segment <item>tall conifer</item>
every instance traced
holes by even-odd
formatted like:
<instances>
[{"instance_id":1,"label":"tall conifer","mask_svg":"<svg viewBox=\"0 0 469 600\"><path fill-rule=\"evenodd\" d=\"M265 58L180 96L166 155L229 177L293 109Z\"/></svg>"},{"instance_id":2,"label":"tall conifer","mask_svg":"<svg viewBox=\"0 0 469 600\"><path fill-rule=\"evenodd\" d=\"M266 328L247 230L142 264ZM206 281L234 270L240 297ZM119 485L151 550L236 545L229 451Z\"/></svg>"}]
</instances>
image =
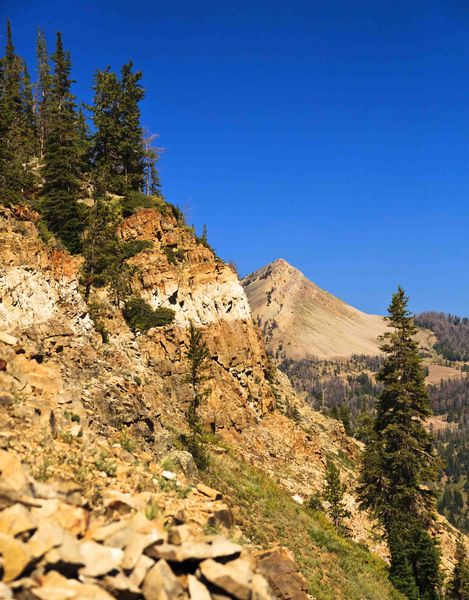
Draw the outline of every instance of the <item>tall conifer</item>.
<instances>
[{"instance_id":1,"label":"tall conifer","mask_svg":"<svg viewBox=\"0 0 469 600\"><path fill-rule=\"evenodd\" d=\"M76 111L74 98L71 92L71 62L69 53L64 50L60 32L57 36L56 50L53 56L54 70L51 87L50 125L45 144L44 164L43 171L44 183L43 194L44 198L43 205L44 214L49 227L62 241L71 252L78 252L81 247L81 235L83 228L80 207L77 201L80 190L80 168L81 160Z\"/></svg>"},{"instance_id":2,"label":"tall conifer","mask_svg":"<svg viewBox=\"0 0 469 600\"><path fill-rule=\"evenodd\" d=\"M21 201L29 196L33 188L34 177L31 165L35 147L35 130L30 79L24 61L16 54L13 42L10 22L7 19L7 41L4 56L1 60L0 81L0 192L1 196L0 201L7 203Z\"/></svg>"},{"instance_id":3,"label":"tall conifer","mask_svg":"<svg viewBox=\"0 0 469 600\"><path fill-rule=\"evenodd\" d=\"M142 72L132 72L133 64L130 62L122 66L120 78L107 67L104 71L98 71L95 76L93 88L94 92L93 104L91 108L95 132L92 145L92 155L96 182L99 193L108 192L123 195L133 191L144 191L148 181L154 190L158 189L159 183L155 165L157 157L156 151L150 151L146 148L143 131L140 122L140 103L144 96L144 91L140 83Z\"/></svg>"},{"instance_id":4,"label":"tall conifer","mask_svg":"<svg viewBox=\"0 0 469 600\"><path fill-rule=\"evenodd\" d=\"M49 56L47 50L45 36L43 31L39 30L37 38L37 52L36 50L37 60L38 78L36 86L36 104L39 151L40 158L43 159L45 143L49 126L50 118L51 89L52 79L49 62Z\"/></svg>"},{"instance_id":5,"label":"tall conifer","mask_svg":"<svg viewBox=\"0 0 469 600\"><path fill-rule=\"evenodd\" d=\"M381 349L385 355L383 366L376 378L384 385L378 400L376 421L364 454L360 493L363 506L372 510L382 523L386 531L391 557L391 577L396 587L410 598L432 600L438 598L439 572L439 556L436 543L427 531L432 522L435 499L431 486L437 477L438 462L434 454L432 437L425 427L425 420L430 414L429 400L426 389L417 343L414 339L416 329L412 316L407 309L408 299L399 287L392 299L387 319L391 330L382 337Z\"/></svg>"}]
</instances>

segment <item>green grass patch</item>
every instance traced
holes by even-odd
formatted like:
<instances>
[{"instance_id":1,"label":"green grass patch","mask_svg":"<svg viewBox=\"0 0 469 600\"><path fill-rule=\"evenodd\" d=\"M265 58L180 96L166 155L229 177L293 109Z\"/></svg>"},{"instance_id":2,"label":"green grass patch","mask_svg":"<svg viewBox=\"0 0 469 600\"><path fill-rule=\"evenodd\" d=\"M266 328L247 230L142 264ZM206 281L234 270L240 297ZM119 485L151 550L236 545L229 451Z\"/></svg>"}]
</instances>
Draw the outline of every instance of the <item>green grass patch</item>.
<instances>
[{"instance_id":1,"label":"green grass patch","mask_svg":"<svg viewBox=\"0 0 469 600\"><path fill-rule=\"evenodd\" d=\"M403 600L403 596L393 588L387 577L387 569L385 563L362 546L340 536L334 529L324 513L301 507L292 500L289 494L262 473L246 463L225 456L221 459L215 456L211 458L209 470L203 475L206 482L223 493L234 510L235 521L240 527L248 543L264 548L279 544L288 547L294 554L300 569L308 581L309 593L319 600Z\"/></svg>"}]
</instances>

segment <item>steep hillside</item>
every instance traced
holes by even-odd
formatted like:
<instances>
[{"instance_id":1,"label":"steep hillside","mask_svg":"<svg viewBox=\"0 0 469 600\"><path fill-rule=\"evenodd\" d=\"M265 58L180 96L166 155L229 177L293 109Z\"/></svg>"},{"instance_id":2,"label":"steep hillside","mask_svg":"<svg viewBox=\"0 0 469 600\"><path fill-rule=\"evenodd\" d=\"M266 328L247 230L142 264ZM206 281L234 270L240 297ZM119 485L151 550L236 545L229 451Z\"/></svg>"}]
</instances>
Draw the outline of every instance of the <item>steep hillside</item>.
<instances>
[{"instance_id":1,"label":"steep hillside","mask_svg":"<svg viewBox=\"0 0 469 600\"><path fill-rule=\"evenodd\" d=\"M32 518L39 526L44 515L51 520L52 504L68 514L71 510L59 503L75 502L87 521L108 524L122 517L106 508L111 494L113 507L128 503L127 515L162 515L157 529L166 540L162 526L185 522L195 540L210 544L207 533L224 532L248 545L251 554L280 544L291 549L305 580L285 553L271 559L273 572L290 573L288 583L266 578L270 586L295 586L297 599L305 598L306 589L317 598L400 598L387 580L384 562L386 547L369 517L358 509L354 494L361 444L346 435L341 424L311 409L295 395L287 378L272 366L251 315L245 294L234 272L216 257L166 206L138 211L124 222L119 233L123 239L152 242L129 261L135 268L132 281L133 294L146 299L154 307L165 306L176 311L174 323L134 335L105 288L94 290L86 303L80 281L81 259L40 241L34 223L26 216L3 208L0 217L0 384L1 390L0 447L23 461L33 486L29 503L50 507ZM191 390L187 381L188 326L191 321L197 324L209 348L208 395L200 410L211 460L208 470L198 471L184 444ZM347 522L352 539L345 540L335 532L324 513L307 508L308 499L322 489L327 458L335 461L347 486L346 503L352 515ZM27 560L20 572L33 576L33 585L61 587L65 582L41 578L53 558L46 554L43 562ZM439 526L448 570L451 566L456 534L443 522ZM115 586L131 585L100 575L86 580L120 598ZM225 504L219 502L220 494L199 486L204 482L223 492ZM261 574L262 566L250 557L251 572ZM167 559L177 575L182 575L171 554ZM59 573L69 578L69 569L60 562ZM79 535L96 540L86 528ZM119 577L131 575L127 570L118 570ZM187 578L180 581L187 595ZM29 545L29 533L22 541Z\"/></svg>"},{"instance_id":2,"label":"steep hillside","mask_svg":"<svg viewBox=\"0 0 469 600\"><path fill-rule=\"evenodd\" d=\"M351 541L338 536L323 515L303 507L291 498L294 494L303 501L322 488L326 457L335 457L350 488L347 500L354 514L350 522L353 538L386 556L386 550L365 514L358 512L352 492L360 446L346 436L340 424L315 412L297 399L287 379L273 369L251 317L245 294L233 270L216 258L167 208L140 210L123 224L120 235L127 240L149 240L145 250L129 260L136 267L132 282L133 293L147 299L154 307L163 305L175 309L175 323L133 335L105 288L94 291L86 304L80 282L81 259L42 242L29 215L3 208L0 217L0 382L1 392L0 445L8 455L20 458L29 472L31 505L49 507L33 517L34 524L22 540L25 545L44 517L55 522L54 509L69 514L70 509L60 503L72 502L86 511L82 518L108 525L122 517L107 509L110 493L115 506L127 502L129 514L163 515L161 524L185 522L196 539L205 540L206 532L225 531L257 551L281 544L291 548L307 581L297 580L297 598L305 598L305 588L319 598L362 598L363 588L367 598L399 598L386 579L384 563ZM184 446L191 389L187 382L188 320L198 324L210 351L208 382L210 391L201 413L211 457L210 469L198 472ZM39 598L48 597L47 587L79 585L41 576L55 558L47 554L41 562L27 560L18 571L31 576ZM106 588L116 598L118 585L128 592L128 571L118 570L120 581L109 581L105 572L87 579L87 584ZM199 491L196 486L203 482L221 487L228 507L217 504L220 493ZM280 564L294 576L295 566L287 566L289 558L281 554ZM55 569L69 578L70 569L61 562ZM86 529L73 529L73 535L92 536ZM285 515L291 523L285 529Z\"/></svg>"},{"instance_id":3,"label":"steep hillside","mask_svg":"<svg viewBox=\"0 0 469 600\"><path fill-rule=\"evenodd\" d=\"M348 357L354 354L375 355L379 353L377 341L377 337L385 331L385 324L382 317L364 313L340 300L311 282L299 271L282 259L279 259L245 278L242 282L254 316L262 331L269 351L276 356L291 359Z\"/></svg>"}]
</instances>

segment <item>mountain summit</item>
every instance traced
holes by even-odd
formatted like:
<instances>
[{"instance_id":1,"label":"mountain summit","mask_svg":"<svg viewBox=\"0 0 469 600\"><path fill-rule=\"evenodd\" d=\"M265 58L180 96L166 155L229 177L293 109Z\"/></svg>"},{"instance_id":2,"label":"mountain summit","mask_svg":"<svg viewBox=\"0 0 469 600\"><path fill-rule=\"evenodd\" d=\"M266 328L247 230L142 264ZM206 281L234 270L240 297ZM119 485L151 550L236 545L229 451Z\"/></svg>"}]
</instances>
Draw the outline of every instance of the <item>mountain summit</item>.
<instances>
[{"instance_id":1,"label":"mountain summit","mask_svg":"<svg viewBox=\"0 0 469 600\"><path fill-rule=\"evenodd\" d=\"M387 327L381 316L364 313L327 292L305 277L303 273L282 259L278 259L243 279L243 284L254 316L262 330L269 350L275 355L298 360L315 357L321 358L346 357L356 354L375 355L380 353L377 340Z\"/></svg>"}]
</instances>

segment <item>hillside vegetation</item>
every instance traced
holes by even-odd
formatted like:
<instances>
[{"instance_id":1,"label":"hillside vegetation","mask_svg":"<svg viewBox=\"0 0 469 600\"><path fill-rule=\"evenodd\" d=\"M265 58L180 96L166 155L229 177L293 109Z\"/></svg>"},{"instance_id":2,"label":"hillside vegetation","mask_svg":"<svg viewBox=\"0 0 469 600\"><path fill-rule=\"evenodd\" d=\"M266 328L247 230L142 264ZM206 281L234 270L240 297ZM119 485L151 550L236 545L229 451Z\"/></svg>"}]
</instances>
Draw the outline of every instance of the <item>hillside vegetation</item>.
<instances>
[{"instance_id":1,"label":"hillside vegetation","mask_svg":"<svg viewBox=\"0 0 469 600\"><path fill-rule=\"evenodd\" d=\"M416 322L417 326L431 330L435 335L437 339L434 348L438 354L450 361L469 361L469 319L439 312L427 311L416 316Z\"/></svg>"}]
</instances>

